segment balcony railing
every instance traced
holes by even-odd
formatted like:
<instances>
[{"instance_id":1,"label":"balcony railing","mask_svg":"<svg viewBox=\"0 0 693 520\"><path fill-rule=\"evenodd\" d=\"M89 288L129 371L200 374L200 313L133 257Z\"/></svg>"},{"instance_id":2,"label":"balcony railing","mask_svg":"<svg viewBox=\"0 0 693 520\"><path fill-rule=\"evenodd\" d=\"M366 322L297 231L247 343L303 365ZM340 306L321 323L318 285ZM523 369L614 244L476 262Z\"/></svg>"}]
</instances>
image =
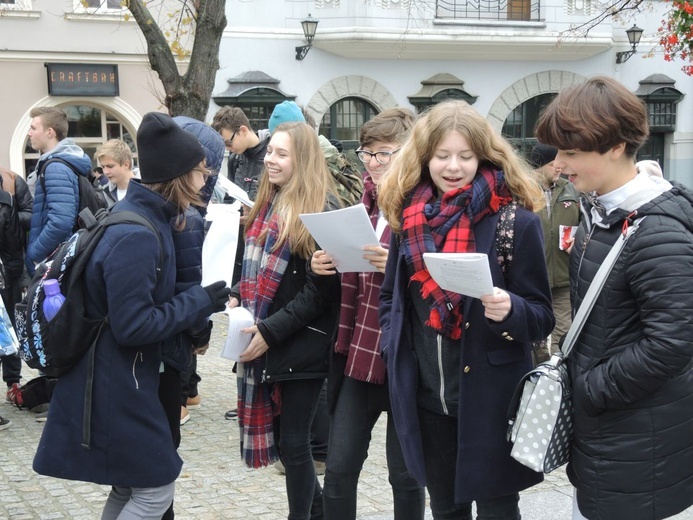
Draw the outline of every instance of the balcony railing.
<instances>
[{"instance_id":1,"label":"balcony railing","mask_svg":"<svg viewBox=\"0 0 693 520\"><path fill-rule=\"evenodd\" d=\"M466 20L473 19L482 20L515 21L540 21L540 0L436 0L436 18L442 20Z\"/></svg>"}]
</instances>

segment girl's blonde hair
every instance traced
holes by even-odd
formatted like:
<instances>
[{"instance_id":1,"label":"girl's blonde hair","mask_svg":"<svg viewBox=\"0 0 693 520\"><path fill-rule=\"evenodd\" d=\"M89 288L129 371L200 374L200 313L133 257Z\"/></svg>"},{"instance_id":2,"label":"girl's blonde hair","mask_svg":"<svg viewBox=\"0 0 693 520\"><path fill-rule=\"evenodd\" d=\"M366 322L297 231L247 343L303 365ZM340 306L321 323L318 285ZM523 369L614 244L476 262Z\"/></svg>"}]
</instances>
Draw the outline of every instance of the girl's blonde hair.
<instances>
[{"instance_id":1,"label":"girl's blonde hair","mask_svg":"<svg viewBox=\"0 0 693 520\"><path fill-rule=\"evenodd\" d=\"M317 248L315 242L299 218L299 214L321 212L325 209L328 193L331 193L331 179L321 147L316 133L307 123L299 122L278 124L272 136L282 131L289 135L291 146L290 154L292 165L292 175L283 186L279 187L269 182L265 167L262 174L255 203L249 214L246 230L250 229L252 223L266 203L273 201L273 212L279 216L279 236L274 251L288 239L292 254L296 254L305 259L310 258ZM264 229L257 239L263 243L268 229Z\"/></svg>"},{"instance_id":2,"label":"girl's blonde hair","mask_svg":"<svg viewBox=\"0 0 693 520\"><path fill-rule=\"evenodd\" d=\"M185 174L165 182L146 184L142 185L160 194L177 208L178 215L175 227L178 230L182 230L185 226L186 221L185 214L186 209L191 205L203 206L199 191L195 186L194 175L201 172L205 178L211 173L205 166L204 160L200 164Z\"/></svg>"},{"instance_id":3,"label":"girl's blonde hair","mask_svg":"<svg viewBox=\"0 0 693 520\"><path fill-rule=\"evenodd\" d=\"M437 147L450 132L457 131L466 139L471 149L478 158L480 166L490 166L503 171L506 183L514 198L523 206L531 210L538 211L545 204L541 187L530 167L515 152L510 144L496 132L480 114L464 101L452 100L442 102L434 106L420 116L415 123L409 137L393 160L391 165L381 181L379 188L378 203L394 232L400 232L403 207L406 198L415 187L424 179L431 180L428 165Z\"/></svg>"}]
</instances>

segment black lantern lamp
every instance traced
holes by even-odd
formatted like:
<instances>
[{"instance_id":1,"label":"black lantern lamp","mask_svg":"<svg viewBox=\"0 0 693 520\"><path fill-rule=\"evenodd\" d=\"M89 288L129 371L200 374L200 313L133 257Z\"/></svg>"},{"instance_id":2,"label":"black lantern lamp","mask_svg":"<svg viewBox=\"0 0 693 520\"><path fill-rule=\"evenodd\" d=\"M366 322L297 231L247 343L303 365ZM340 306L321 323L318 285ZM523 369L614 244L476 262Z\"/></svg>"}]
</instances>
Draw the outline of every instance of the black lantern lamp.
<instances>
[{"instance_id":1,"label":"black lantern lamp","mask_svg":"<svg viewBox=\"0 0 693 520\"><path fill-rule=\"evenodd\" d=\"M639 28L634 24L630 29L626 30L629 42L631 46L631 50L622 52L616 52L616 64L624 63L634 54L637 52L636 49L639 43L643 33L643 29Z\"/></svg>"},{"instance_id":2,"label":"black lantern lamp","mask_svg":"<svg viewBox=\"0 0 693 520\"><path fill-rule=\"evenodd\" d=\"M308 44L303 46L296 47L296 60L303 60L312 46L316 31L319 21L315 19L309 14L307 18L300 22L303 30L304 36Z\"/></svg>"}]
</instances>

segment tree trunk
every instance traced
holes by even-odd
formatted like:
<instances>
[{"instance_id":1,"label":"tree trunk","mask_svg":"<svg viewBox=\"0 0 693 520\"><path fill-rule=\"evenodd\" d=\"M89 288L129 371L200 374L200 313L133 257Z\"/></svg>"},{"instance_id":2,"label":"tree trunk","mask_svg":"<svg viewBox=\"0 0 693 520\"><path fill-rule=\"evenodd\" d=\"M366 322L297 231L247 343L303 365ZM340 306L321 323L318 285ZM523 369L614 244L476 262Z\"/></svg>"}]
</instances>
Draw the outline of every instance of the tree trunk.
<instances>
[{"instance_id":1,"label":"tree trunk","mask_svg":"<svg viewBox=\"0 0 693 520\"><path fill-rule=\"evenodd\" d=\"M216 72L219 68L219 61L218 57L221 37L226 24L224 0L197 0L194 5L198 6L194 41L187 71L182 77L179 73L175 58L167 40L142 0L129 0L128 7L140 28L147 43L149 63L153 70L157 72L163 85L166 96L163 101L171 116L183 115L204 121L207 113L214 85Z\"/></svg>"}]
</instances>

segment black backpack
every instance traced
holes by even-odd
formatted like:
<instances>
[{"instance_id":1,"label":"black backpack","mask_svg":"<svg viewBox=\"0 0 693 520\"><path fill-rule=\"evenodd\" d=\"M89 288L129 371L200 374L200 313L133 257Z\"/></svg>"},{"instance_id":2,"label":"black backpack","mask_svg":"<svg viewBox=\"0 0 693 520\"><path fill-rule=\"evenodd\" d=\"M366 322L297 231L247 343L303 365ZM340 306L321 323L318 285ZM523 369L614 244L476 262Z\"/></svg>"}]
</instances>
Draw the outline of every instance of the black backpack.
<instances>
[{"instance_id":1,"label":"black backpack","mask_svg":"<svg viewBox=\"0 0 693 520\"><path fill-rule=\"evenodd\" d=\"M94 186L85 175L83 175L69 162L57 157L47 160L43 163L37 173L37 179L41 184L45 196L46 191L45 178L45 171L48 165L52 163L62 163L71 169L77 175L79 191L79 200L78 215L87 207L94 216L101 209L108 209L109 205L104 191ZM81 227L79 221L79 215L72 230L76 231Z\"/></svg>"},{"instance_id":2,"label":"black backpack","mask_svg":"<svg viewBox=\"0 0 693 520\"><path fill-rule=\"evenodd\" d=\"M92 319L85 316L86 284L83 274L88 261L107 227L115 224L130 223L145 226L156 235L160 252L157 273L161 273L161 263L163 259L163 248L160 236L153 224L146 218L131 211L108 212L101 209L95 217L89 210L83 210L79 215L85 227L79 230L57 248L46 261L38 266L22 302L15 305L16 330L20 345L19 354L31 368L38 369L49 377L59 377L71 369L95 344L102 329L108 322L108 316ZM44 283L46 279L57 279L65 301L51 321L45 319L43 308L45 298Z\"/></svg>"}]
</instances>

